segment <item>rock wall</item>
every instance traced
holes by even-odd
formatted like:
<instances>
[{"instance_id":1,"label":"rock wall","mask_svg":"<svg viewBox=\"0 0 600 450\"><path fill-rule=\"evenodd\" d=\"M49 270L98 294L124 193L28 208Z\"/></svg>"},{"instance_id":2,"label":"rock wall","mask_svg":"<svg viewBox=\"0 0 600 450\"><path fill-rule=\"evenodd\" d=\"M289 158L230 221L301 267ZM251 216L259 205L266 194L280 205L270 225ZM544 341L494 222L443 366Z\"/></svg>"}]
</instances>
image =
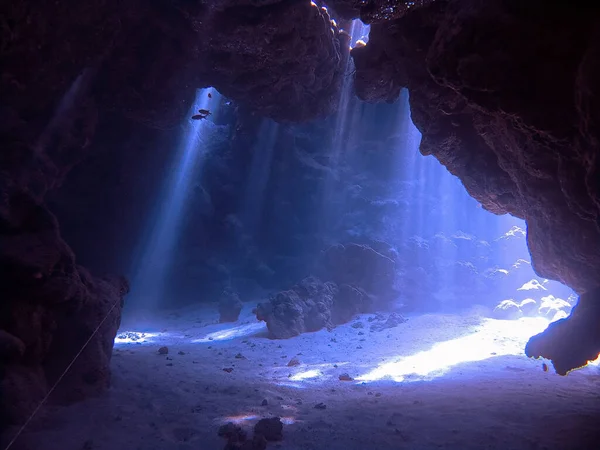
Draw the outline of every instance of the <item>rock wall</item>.
<instances>
[{"instance_id":1,"label":"rock wall","mask_svg":"<svg viewBox=\"0 0 600 450\"><path fill-rule=\"evenodd\" d=\"M94 278L82 267L77 265L73 253L60 236L56 220L48 210L25 193L12 193L7 200L8 214L0 217L0 291L2 295L0 311L0 423L4 431L8 425L21 423L36 408L54 383L60 381L49 400L54 403L67 403L100 393L110 384L109 367L114 339L119 325L123 298L129 289L126 280L112 277ZM67 372L63 374L77 355L77 358Z\"/></svg>"},{"instance_id":2,"label":"rock wall","mask_svg":"<svg viewBox=\"0 0 600 450\"><path fill-rule=\"evenodd\" d=\"M282 120L306 120L332 111L338 91L343 57L339 31L324 11L303 1L255 2L245 1L191 2L184 1L107 3L100 1L82 3L20 0L1 5L0 56L3 74L0 80L0 143L0 260L3 298L0 331L2 338L0 420L20 423L45 393L100 319L111 311L103 325L66 378L73 377L70 392L56 393L57 400L80 398L107 385L110 351L120 315L120 299L127 290L124 281L108 281L94 278L76 264L74 255L61 237L54 216L43 206L47 194L61 185L72 168L92 153L100 164L87 171L100 186L87 185L88 193L108 182L101 171L111 175L112 184L136 175L144 158L143 137L168 138L169 130L177 126L189 110L196 89L212 84L264 114ZM119 208L104 207L93 215L76 194L54 197L53 203L66 220L66 228L80 248L89 243L91 237L80 229L93 230L110 219L101 212L114 214ZM123 269L119 264L110 267L116 252L92 263L98 268ZM121 230L113 219L113 231L129 233L140 224L131 219ZM91 252L97 258L105 244L97 239ZM110 158L119 160L121 173L116 175ZM117 249L129 247L126 237L114 245ZM121 160L112 147L129 150ZM151 166L169 158L153 155Z\"/></svg>"},{"instance_id":3,"label":"rock wall","mask_svg":"<svg viewBox=\"0 0 600 450\"><path fill-rule=\"evenodd\" d=\"M598 227L597 141L592 130L595 113L593 74L596 48L595 29L599 19L597 11L531 2L526 6L513 2L439 1L408 13L398 20L372 25L369 46L353 50L352 54L357 66L357 91L360 97L372 101L390 100L397 97L400 87L405 86L410 89L413 120L423 135L421 153L433 155L463 181L467 191L493 213L509 213L527 220L529 245L535 268L540 275L562 281L581 293L598 285L600 231Z\"/></svg>"},{"instance_id":4,"label":"rock wall","mask_svg":"<svg viewBox=\"0 0 600 450\"><path fill-rule=\"evenodd\" d=\"M389 101L397 97L401 86L410 90L413 120L423 135L421 153L433 155L462 181L467 191L487 209L498 214L507 212L527 220L527 238L534 268L542 276L561 281L580 293L595 292L599 285L600 252L599 165L598 116L598 29L600 10L578 4L506 1L435 1L410 11L398 19L372 25L368 46L352 50L352 55L357 66L356 85L359 96L368 101ZM536 354L558 355L555 365L562 374L573 365L565 357L555 333L548 330L548 345ZM596 301L596 296L581 295L579 310L595 311L594 307L582 303ZM590 337L596 334L588 323ZM552 330L565 327L562 322Z\"/></svg>"}]
</instances>

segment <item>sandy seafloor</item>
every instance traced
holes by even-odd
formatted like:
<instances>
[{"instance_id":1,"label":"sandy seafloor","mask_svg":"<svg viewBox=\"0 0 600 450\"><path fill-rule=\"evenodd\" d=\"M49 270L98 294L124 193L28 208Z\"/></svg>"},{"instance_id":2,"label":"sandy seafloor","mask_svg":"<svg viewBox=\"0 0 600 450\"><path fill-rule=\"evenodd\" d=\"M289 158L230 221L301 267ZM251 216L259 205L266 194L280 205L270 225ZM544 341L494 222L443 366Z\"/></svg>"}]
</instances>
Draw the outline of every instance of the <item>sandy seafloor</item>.
<instances>
[{"instance_id":1,"label":"sandy seafloor","mask_svg":"<svg viewBox=\"0 0 600 450\"><path fill-rule=\"evenodd\" d=\"M300 450L469 449L538 450L600 449L600 369L593 365L564 377L542 370L542 361L531 360L522 355L527 338L546 327L542 319L503 321L482 318L475 312L465 315L425 315L410 317L408 322L384 331L370 331L370 326L381 321L372 314L362 316L331 331L324 330L285 340L269 340L264 323L257 323L248 304L236 324L218 324L215 308L192 308L169 313L134 325L125 321L121 331L147 332L136 344L118 338L114 351L112 389L104 396L65 408L44 407L12 448L51 450L219 450L226 444L217 434L218 426L231 420L250 430L261 417L280 416L284 422L283 441L269 444L268 449ZM301 364L292 368L286 365L295 356ZM158 348L167 345L169 355L158 355ZM349 374L355 381L339 381L341 374ZM314 408L322 402L326 409ZM229 374L223 368L234 368Z\"/></svg>"}]
</instances>

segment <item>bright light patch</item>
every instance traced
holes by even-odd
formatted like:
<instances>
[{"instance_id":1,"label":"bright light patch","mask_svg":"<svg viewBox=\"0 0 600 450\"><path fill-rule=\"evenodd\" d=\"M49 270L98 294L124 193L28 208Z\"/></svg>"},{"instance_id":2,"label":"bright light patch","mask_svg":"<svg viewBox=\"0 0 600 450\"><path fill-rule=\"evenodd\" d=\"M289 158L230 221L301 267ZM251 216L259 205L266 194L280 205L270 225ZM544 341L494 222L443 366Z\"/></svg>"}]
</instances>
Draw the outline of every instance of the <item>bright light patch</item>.
<instances>
[{"instance_id":1,"label":"bright light patch","mask_svg":"<svg viewBox=\"0 0 600 450\"><path fill-rule=\"evenodd\" d=\"M303 371L305 372L300 372L296 374L291 377L290 378L291 381L300 381L313 378L319 377L322 373L318 370L314 369L313 370Z\"/></svg>"},{"instance_id":2,"label":"bright light patch","mask_svg":"<svg viewBox=\"0 0 600 450\"><path fill-rule=\"evenodd\" d=\"M287 425L291 425L295 423L295 419L292 417L281 417L280 419L283 424Z\"/></svg>"},{"instance_id":3,"label":"bright light patch","mask_svg":"<svg viewBox=\"0 0 600 450\"><path fill-rule=\"evenodd\" d=\"M238 416L233 416L225 417L223 420L224 423L227 423L232 422L238 424L243 422L257 419L259 417L256 415L236 415Z\"/></svg>"},{"instance_id":4,"label":"bright light patch","mask_svg":"<svg viewBox=\"0 0 600 450\"><path fill-rule=\"evenodd\" d=\"M388 378L397 382L429 379L443 375L452 367L461 363L480 361L496 356L517 355L522 355L525 344L531 336L544 330L548 326L548 321L542 318L525 318L515 321L505 321L486 319L475 332L469 335L434 345L430 350L420 352L410 356L400 358L395 361L381 364L373 370L357 378L360 381L374 381Z\"/></svg>"},{"instance_id":5,"label":"bright light patch","mask_svg":"<svg viewBox=\"0 0 600 450\"><path fill-rule=\"evenodd\" d=\"M196 339L191 342L196 343L204 343L212 341L219 341L233 339L239 337L250 335L263 330L266 328L266 324L263 322L257 322L259 323L254 323L218 331L208 334L202 338Z\"/></svg>"},{"instance_id":6,"label":"bright light patch","mask_svg":"<svg viewBox=\"0 0 600 450\"><path fill-rule=\"evenodd\" d=\"M115 345L120 344L142 344L152 342L154 338L161 335L160 333L139 332L131 331L125 331L117 334L115 338Z\"/></svg>"}]
</instances>

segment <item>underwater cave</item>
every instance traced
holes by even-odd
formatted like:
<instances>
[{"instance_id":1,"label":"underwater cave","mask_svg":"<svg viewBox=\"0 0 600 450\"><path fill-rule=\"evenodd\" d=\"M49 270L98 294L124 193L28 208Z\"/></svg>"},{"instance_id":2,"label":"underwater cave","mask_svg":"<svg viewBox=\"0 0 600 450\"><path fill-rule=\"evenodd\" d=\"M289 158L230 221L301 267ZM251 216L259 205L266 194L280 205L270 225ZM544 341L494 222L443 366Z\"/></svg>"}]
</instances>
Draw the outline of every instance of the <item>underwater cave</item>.
<instances>
[{"instance_id":1,"label":"underwater cave","mask_svg":"<svg viewBox=\"0 0 600 450\"><path fill-rule=\"evenodd\" d=\"M206 0L58 2L21 0L0 5L0 144L0 450L302 450L439 449L592 450L600 447L600 60L600 6L515 0Z\"/></svg>"}]
</instances>

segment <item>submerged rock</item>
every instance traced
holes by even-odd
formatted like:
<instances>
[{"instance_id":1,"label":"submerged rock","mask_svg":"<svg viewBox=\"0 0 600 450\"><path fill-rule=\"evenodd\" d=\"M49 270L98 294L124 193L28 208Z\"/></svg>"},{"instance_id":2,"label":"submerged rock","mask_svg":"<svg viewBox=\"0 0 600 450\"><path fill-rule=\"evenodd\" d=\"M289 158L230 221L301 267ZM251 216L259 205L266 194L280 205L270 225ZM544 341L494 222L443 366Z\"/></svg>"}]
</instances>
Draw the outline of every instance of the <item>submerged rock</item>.
<instances>
[{"instance_id":1,"label":"submerged rock","mask_svg":"<svg viewBox=\"0 0 600 450\"><path fill-rule=\"evenodd\" d=\"M400 314L396 313L391 313L386 320L374 323L370 327L370 331L375 332L380 332L384 330L396 327L401 324L407 322L407 319Z\"/></svg>"},{"instance_id":2,"label":"submerged rock","mask_svg":"<svg viewBox=\"0 0 600 450\"><path fill-rule=\"evenodd\" d=\"M255 425L254 430L255 436L262 436L268 441L279 441L283 439L283 424L278 416L271 418L266 418L262 419Z\"/></svg>"},{"instance_id":3,"label":"submerged rock","mask_svg":"<svg viewBox=\"0 0 600 450\"><path fill-rule=\"evenodd\" d=\"M293 337L305 332L317 331L323 328L332 326L331 314L334 298L338 291L337 286L332 282L324 283L314 277L307 277L289 290L279 292L268 301L259 303L256 309L256 319L265 321L271 336L277 339L283 339Z\"/></svg>"},{"instance_id":4,"label":"submerged rock","mask_svg":"<svg viewBox=\"0 0 600 450\"><path fill-rule=\"evenodd\" d=\"M557 314L560 312L564 313L565 317L571 312L572 306L566 301L562 299L554 297L553 295L549 295L542 298L538 313L540 316L545 317L549 319L558 318Z\"/></svg>"},{"instance_id":5,"label":"submerged rock","mask_svg":"<svg viewBox=\"0 0 600 450\"><path fill-rule=\"evenodd\" d=\"M220 313L219 322L222 323L233 322L237 321L241 312L243 305L237 293L229 290L225 290L222 295L219 302L219 315Z\"/></svg>"},{"instance_id":6,"label":"submerged rock","mask_svg":"<svg viewBox=\"0 0 600 450\"><path fill-rule=\"evenodd\" d=\"M527 356L537 358L542 357L551 360L557 373L564 376L571 370L584 366L589 362L597 359L600 352L600 331L598 327L598 321L600 317L600 288L580 296L578 303L572 310L569 316L551 323L543 332L532 337L526 345L525 352Z\"/></svg>"},{"instance_id":7,"label":"submerged rock","mask_svg":"<svg viewBox=\"0 0 600 450\"><path fill-rule=\"evenodd\" d=\"M525 316L531 316L535 315L538 311L538 305L536 301L533 299L529 298L524 300L523 300L518 304L519 308Z\"/></svg>"},{"instance_id":8,"label":"submerged rock","mask_svg":"<svg viewBox=\"0 0 600 450\"><path fill-rule=\"evenodd\" d=\"M493 313L493 317L497 319L506 320L512 320L517 319L523 316L523 312L521 310L519 306L514 300L510 299L511 300L504 300L494 308Z\"/></svg>"}]
</instances>

